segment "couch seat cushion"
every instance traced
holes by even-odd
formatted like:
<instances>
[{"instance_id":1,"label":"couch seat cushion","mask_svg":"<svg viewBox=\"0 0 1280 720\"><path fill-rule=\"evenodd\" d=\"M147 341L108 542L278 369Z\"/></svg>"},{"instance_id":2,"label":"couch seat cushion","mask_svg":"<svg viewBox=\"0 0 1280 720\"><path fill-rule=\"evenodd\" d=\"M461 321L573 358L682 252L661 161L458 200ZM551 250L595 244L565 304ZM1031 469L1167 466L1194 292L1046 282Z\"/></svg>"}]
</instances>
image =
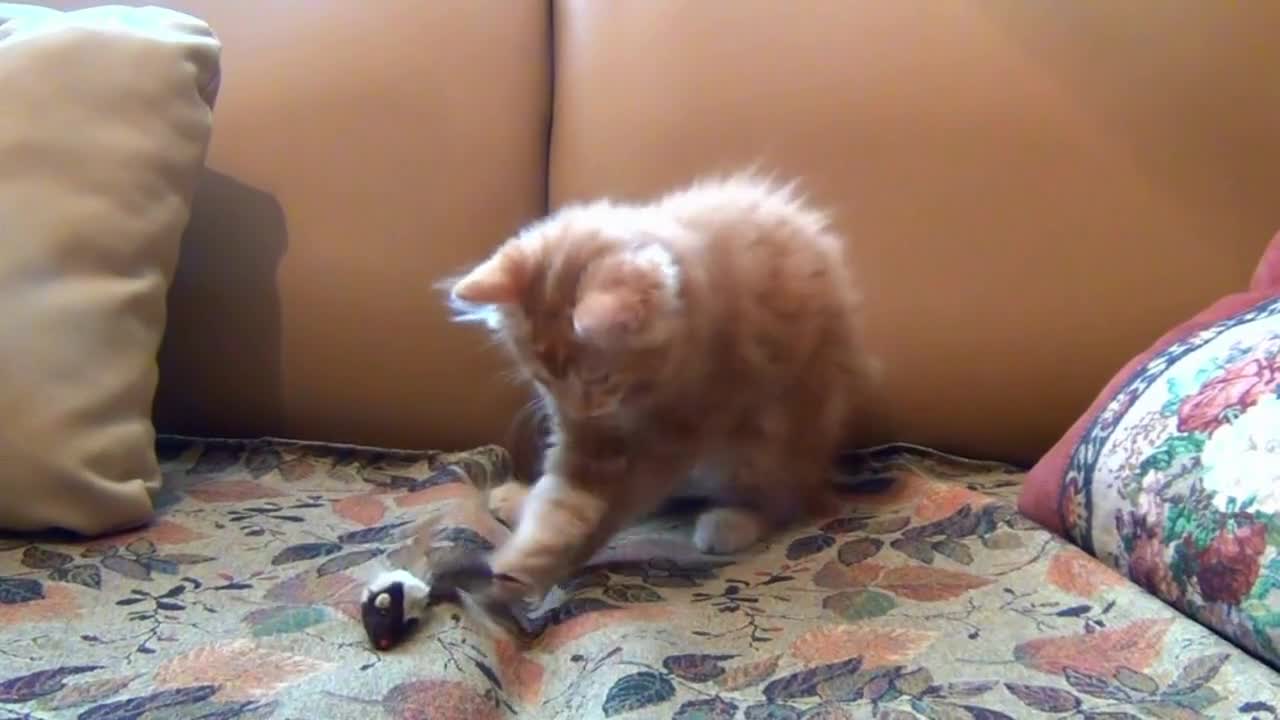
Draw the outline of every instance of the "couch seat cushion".
<instances>
[{"instance_id":1,"label":"couch seat cushion","mask_svg":"<svg viewBox=\"0 0 1280 720\"><path fill-rule=\"evenodd\" d=\"M736 559L701 557L690 547L687 523L677 516L655 519L621 535L536 619L542 633L527 651L491 637L454 607L440 606L413 639L389 654L370 651L357 618L358 595L369 574L403 549L421 519L441 521L440 553L501 542L506 531L482 510L480 489L508 478L510 462L503 450L491 447L458 454L386 451L272 441L218 442L165 439L160 452L167 482L155 522L146 529L87 543L51 537L0 539L0 700L6 709L39 717L395 718L604 717L665 718L1053 717L1075 713L1100 717L1232 717L1280 697L1280 679L1266 667L1013 511L1020 475L1005 466L961 460L913 447L886 447L850 456L846 467L857 486L844 508Z\"/></svg>"}]
</instances>

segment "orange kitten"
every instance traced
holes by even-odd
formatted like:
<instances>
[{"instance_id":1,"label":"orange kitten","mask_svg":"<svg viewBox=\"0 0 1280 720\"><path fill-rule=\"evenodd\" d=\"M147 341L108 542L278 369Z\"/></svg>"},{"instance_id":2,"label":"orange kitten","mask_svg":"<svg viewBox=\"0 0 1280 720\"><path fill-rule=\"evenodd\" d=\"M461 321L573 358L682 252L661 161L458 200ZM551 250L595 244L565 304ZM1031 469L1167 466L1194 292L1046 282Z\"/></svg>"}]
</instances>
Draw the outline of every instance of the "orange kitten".
<instances>
[{"instance_id":1,"label":"orange kitten","mask_svg":"<svg viewBox=\"0 0 1280 720\"><path fill-rule=\"evenodd\" d=\"M644 205L601 201L567 207L522 231L452 286L452 298L466 319L483 319L545 401L552 431L541 475L531 489L511 483L492 492L489 506L516 531L492 558L493 568L540 593L568 577L623 526L677 495L709 496L715 504L697 519L693 542L704 552L722 554L743 550L772 530L827 508L832 462L845 435L851 410L866 391L870 365L862 347L858 316L860 301L848 270L843 239L792 191L747 174L723 180L704 181Z\"/></svg>"}]
</instances>

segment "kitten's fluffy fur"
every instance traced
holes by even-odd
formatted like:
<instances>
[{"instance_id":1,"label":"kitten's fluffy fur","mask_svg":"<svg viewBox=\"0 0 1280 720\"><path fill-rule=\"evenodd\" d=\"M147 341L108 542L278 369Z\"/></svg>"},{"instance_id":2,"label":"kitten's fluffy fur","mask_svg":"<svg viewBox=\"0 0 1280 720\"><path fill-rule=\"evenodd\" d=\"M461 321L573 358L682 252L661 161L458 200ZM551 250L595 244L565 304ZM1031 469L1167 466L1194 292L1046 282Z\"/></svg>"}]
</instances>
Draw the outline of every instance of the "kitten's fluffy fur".
<instances>
[{"instance_id":1,"label":"kitten's fluffy fur","mask_svg":"<svg viewBox=\"0 0 1280 720\"><path fill-rule=\"evenodd\" d=\"M721 180L707 180L644 205L601 201L567 207L522 231L452 286L452 299L465 318L485 320L522 375L534 383L550 415L551 435L542 474L531 489L512 484L494 490L489 506L516 531L492 558L494 570L516 578L535 592L545 591L575 570L625 524L650 512L673 495L700 494L716 503L698 519L693 541L706 553L736 553L771 530L827 508L831 463L845 434L852 407L865 392L870 364L863 350L858 320L860 300L848 268L843 239L788 186L778 186L749 174Z\"/></svg>"}]
</instances>

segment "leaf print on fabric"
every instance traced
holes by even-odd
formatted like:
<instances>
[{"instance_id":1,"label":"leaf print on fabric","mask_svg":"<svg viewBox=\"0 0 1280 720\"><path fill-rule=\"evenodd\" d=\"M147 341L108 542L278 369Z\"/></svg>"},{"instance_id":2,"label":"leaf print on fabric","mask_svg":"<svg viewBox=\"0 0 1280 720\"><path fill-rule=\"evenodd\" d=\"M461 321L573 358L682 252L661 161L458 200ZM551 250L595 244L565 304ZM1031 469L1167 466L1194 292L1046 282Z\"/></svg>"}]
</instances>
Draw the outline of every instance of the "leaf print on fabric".
<instances>
[{"instance_id":1,"label":"leaf print on fabric","mask_svg":"<svg viewBox=\"0 0 1280 720\"><path fill-rule=\"evenodd\" d=\"M859 590L854 591L841 592L828 596L822 600L822 607L849 622L854 622L886 615L898 605L892 595L874 590Z\"/></svg>"},{"instance_id":2,"label":"leaf print on fabric","mask_svg":"<svg viewBox=\"0 0 1280 720\"><path fill-rule=\"evenodd\" d=\"M954 706L961 709L973 720L1015 720L1014 717L1000 711L984 707L961 704Z\"/></svg>"},{"instance_id":3,"label":"leaf print on fabric","mask_svg":"<svg viewBox=\"0 0 1280 720\"><path fill-rule=\"evenodd\" d=\"M51 550L37 546L29 546L24 550L21 561L23 566L38 570L46 570L58 568L73 562L73 556L62 552Z\"/></svg>"},{"instance_id":4,"label":"leaf print on fabric","mask_svg":"<svg viewBox=\"0 0 1280 720\"><path fill-rule=\"evenodd\" d=\"M962 572L927 567L911 566L889 568L875 581L874 586L891 592L901 597L919 601L939 601L957 598L970 591L989 585L993 580Z\"/></svg>"},{"instance_id":5,"label":"leaf print on fabric","mask_svg":"<svg viewBox=\"0 0 1280 720\"><path fill-rule=\"evenodd\" d=\"M1026 641L1015 646L1013 651L1014 659L1026 667L1056 675L1061 674L1068 668L1104 677L1112 676L1121 666L1142 670L1148 668L1162 650L1165 636L1175 620L1171 618L1140 620L1125 625L1083 634L1040 638Z\"/></svg>"},{"instance_id":6,"label":"leaf print on fabric","mask_svg":"<svg viewBox=\"0 0 1280 720\"><path fill-rule=\"evenodd\" d=\"M45 588L40 581L29 578L7 577L0 577L0 605L13 605L37 601L45 597Z\"/></svg>"},{"instance_id":7,"label":"leaf print on fabric","mask_svg":"<svg viewBox=\"0 0 1280 720\"><path fill-rule=\"evenodd\" d=\"M101 567L130 579L144 581L150 580L152 576L151 568L136 559L122 555L111 555L101 559Z\"/></svg>"},{"instance_id":8,"label":"leaf print on fabric","mask_svg":"<svg viewBox=\"0 0 1280 720\"><path fill-rule=\"evenodd\" d=\"M221 700L253 700L269 696L305 676L327 669L331 664L310 658L267 650L246 639L239 639L226 643L201 647L166 661L155 670L152 680L157 688L174 688L192 685L209 685L219 687L218 695Z\"/></svg>"},{"instance_id":9,"label":"leaf print on fabric","mask_svg":"<svg viewBox=\"0 0 1280 720\"><path fill-rule=\"evenodd\" d=\"M644 585L634 584L621 584L608 586L603 594L607 598L622 603L639 603L662 602L664 597L656 591Z\"/></svg>"},{"instance_id":10,"label":"leaf print on fabric","mask_svg":"<svg viewBox=\"0 0 1280 720\"><path fill-rule=\"evenodd\" d=\"M61 692L53 696L42 699L40 706L48 710L62 710L99 702L118 694L139 678L141 674L134 674L119 677L91 680L69 685Z\"/></svg>"},{"instance_id":11,"label":"leaf print on fabric","mask_svg":"<svg viewBox=\"0 0 1280 720\"><path fill-rule=\"evenodd\" d=\"M545 673L543 666L523 653L511 640L504 638L496 638L494 644L494 656L507 691L525 705L534 705L541 696Z\"/></svg>"},{"instance_id":12,"label":"leaf print on fabric","mask_svg":"<svg viewBox=\"0 0 1280 720\"><path fill-rule=\"evenodd\" d=\"M79 610L79 592L64 584L56 583L46 585L29 578L15 578L35 584L30 586L24 583L18 587L16 593L13 585L6 586L6 582L9 578L0 577L0 626L15 626L20 623L42 622L70 620ZM6 597L20 601L12 603L3 602Z\"/></svg>"},{"instance_id":13,"label":"leaf print on fabric","mask_svg":"<svg viewBox=\"0 0 1280 720\"><path fill-rule=\"evenodd\" d=\"M323 604L347 590L351 585L361 585L360 580L349 575L338 573L325 576L317 576L312 570L306 570L286 578L267 590L263 597L266 601L274 603L303 605L310 604Z\"/></svg>"},{"instance_id":14,"label":"leaf print on fabric","mask_svg":"<svg viewBox=\"0 0 1280 720\"><path fill-rule=\"evenodd\" d=\"M893 534L901 531L907 527L911 522L911 518L904 515L890 516L879 517L869 520L864 528L864 532L870 535L884 535Z\"/></svg>"},{"instance_id":15,"label":"leaf print on fabric","mask_svg":"<svg viewBox=\"0 0 1280 720\"><path fill-rule=\"evenodd\" d=\"M338 516L362 526L374 526L384 518L387 509L381 495L375 494L361 494L349 496L338 501L333 504L333 512Z\"/></svg>"},{"instance_id":16,"label":"leaf print on fabric","mask_svg":"<svg viewBox=\"0 0 1280 720\"><path fill-rule=\"evenodd\" d=\"M128 545L136 540L144 538L155 545L160 546L181 545L207 539L207 536L190 528L170 520L162 518L143 528L112 536L104 540L92 542L87 545L86 550L95 549L99 555L106 554L104 549ZM82 557L90 557L91 555L82 553Z\"/></svg>"},{"instance_id":17,"label":"leaf print on fabric","mask_svg":"<svg viewBox=\"0 0 1280 720\"><path fill-rule=\"evenodd\" d=\"M1048 564L1046 578L1049 584L1067 593L1086 598L1091 598L1104 590L1125 584L1124 578L1095 558L1074 547L1064 547L1053 555Z\"/></svg>"},{"instance_id":18,"label":"leaf print on fabric","mask_svg":"<svg viewBox=\"0 0 1280 720\"><path fill-rule=\"evenodd\" d=\"M844 543L839 549L837 555L838 560L845 565L854 565L865 561L876 555L884 545L884 541L874 538L863 538Z\"/></svg>"},{"instance_id":19,"label":"leaf print on fabric","mask_svg":"<svg viewBox=\"0 0 1280 720\"><path fill-rule=\"evenodd\" d=\"M504 714L502 708L463 682L433 679L426 679L402 683L390 689L382 698L382 705L395 720L500 720Z\"/></svg>"},{"instance_id":20,"label":"leaf print on fabric","mask_svg":"<svg viewBox=\"0 0 1280 720\"><path fill-rule=\"evenodd\" d=\"M280 451L274 447L268 446L261 446L249 450L243 460L245 468L254 478L260 478L277 469L283 460Z\"/></svg>"},{"instance_id":21,"label":"leaf print on fabric","mask_svg":"<svg viewBox=\"0 0 1280 720\"><path fill-rule=\"evenodd\" d=\"M1214 679L1222 668L1231 657L1225 653L1217 653L1198 657L1186 664L1166 689L1166 695L1182 695L1189 694L1198 690Z\"/></svg>"},{"instance_id":22,"label":"leaf print on fabric","mask_svg":"<svg viewBox=\"0 0 1280 720\"><path fill-rule=\"evenodd\" d=\"M806 710L801 717L802 720L853 720L853 716L849 714L843 706L835 703L824 703Z\"/></svg>"},{"instance_id":23,"label":"leaf print on fabric","mask_svg":"<svg viewBox=\"0 0 1280 720\"><path fill-rule=\"evenodd\" d=\"M499 690L504 690L502 680L494 670L485 662L476 658L470 658L472 664L493 687Z\"/></svg>"},{"instance_id":24,"label":"leaf print on fabric","mask_svg":"<svg viewBox=\"0 0 1280 720\"><path fill-rule=\"evenodd\" d=\"M905 537L900 537L890 543L891 548L916 561L930 566L935 560L935 553L932 543L925 540Z\"/></svg>"},{"instance_id":25,"label":"leaf print on fabric","mask_svg":"<svg viewBox=\"0 0 1280 720\"><path fill-rule=\"evenodd\" d=\"M406 509L455 501L469 500L475 490L471 486L461 483L454 483L429 487L424 489L394 496L393 503L397 508Z\"/></svg>"},{"instance_id":26,"label":"leaf print on fabric","mask_svg":"<svg viewBox=\"0 0 1280 720\"><path fill-rule=\"evenodd\" d=\"M363 564L384 554L384 550L380 548L369 548L331 557L316 567L317 576L323 576L345 571Z\"/></svg>"},{"instance_id":27,"label":"leaf print on fabric","mask_svg":"<svg viewBox=\"0 0 1280 720\"><path fill-rule=\"evenodd\" d=\"M779 703L763 703L749 706L744 710L744 720L800 720L802 711L790 705Z\"/></svg>"},{"instance_id":28,"label":"leaf print on fabric","mask_svg":"<svg viewBox=\"0 0 1280 720\"><path fill-rule=\"evenodd\" d=\"M337 541L343 544L366 544L383 543L396 539L396 531L412 523L410 521L399 521L348 532L338 536Z\"/></svg>"},{"instance_id":29,"label":"leaf print on fabric","mask_svg":"<svg viewBox=\"0 0 1280 720\"><path fill-rule=\"evenodd\" d=\"M579 597L570 599L548 611L541 617L551 625L560 625L588 614L617 609L619 607L598 598L586 597Z\"/></svg>"},{"instance_id":30,"label":"leaf print on fabric","mask_svg":"<svg viewBox=\"0 0 1280 720\"><path fill-rule=\"evenodd\" d=\"M98 665L82 665L78 666L67 666L43 670L16 677L0 682L0 703L22 703L59 692L65 688L65 680L76 675L92 672L103 668Z\"/></svg>"},{"instance_id":31,"label":"leaf print on fabric","mask_svg":"<svg viewBox=\"0 0 1280 720\"><path fill-rule=\"evenodd\" d=\"M1113 684L1105 678L1069 667L1064 670L1064 678L1071 687L1082 694L1105 700L1127 701L1131 696L1123 687Z\"/></svg>"},{"instance_id":32,"label":"leaf print on fabric","mask_svg":"<svg viewBox=\"0 0 1280 720\"><path fill-rule=\"evenodd\" d=\"M243 479L223 479L213 482L200 483L187 488L184 493L190 497L208 504L233 503L240 503L258 500L278 498L286 494L257 480Z\"/></svg>"},{"instance_id":33,"label":"leaf print on fabric","mask_svg":"<svg viewBox=\"0 0 1280 720\"><path fill-rule=\"evenodd\" d=\"M986 549L993 550L1015 550L1020 549L1025 546L1023 539L1017 532L1006 530L1002 530L989 534L985 534L981 536L981 543Z\"/></svg>"},{"instance_id":34,"label":"leaf print on fabric","mask_svg":"<svg viewBox=\"0 0 1280 720\"><path fill-rule=\"evenodd\" d=\"M916 522L931 523L947 518L971 503L982 501L986 499L962 486L944 483L934 483L929 485L912 510L912 517Z\"/></svg>"},{"instance_id":35,"label":"leaf print on fabric","mask_svg":"<svg viewBox=\"0 0 1280 720\"><path fill-rule=\"evenodd\" d=\"M327 542L308 542L289 546L277 553L271 560L272 566L279 566L307 560L312 560L338 553L344 549L342 544Z\"/></svg>"},{"instance_id":36,"label":"leaf print on fabric","mask_svg":"<svg viewBox=\"0 0 1280 720\"><path fill-rule=\"evenodd\" d=\"M196 462L187 472L191 475L218 475L234 468L238 465L243 454L243 449L234 445L209 444L203 451Z\"/></svg>"},{"instance_id":37,"label":"leaf print on fabric","mask_svg":"<svg viewBox=\"0 0 1280 720\"><path fill-rule=\"evenodd\" d=\"M714 697L687 701L680 706L672 717L672 720L733 720L737 713L739 707L734 703L719 697Z\"/></svg>"},{"instance_id":38,"label":"leaf print on fabric","mask_svg":"<svg viewBox=\"0 0 1280 720\"><path fill-rule=\"evenodd\" d=\"M864 561L849 567L835 561L828 561L812 576L812 582L816 587L830 589L847 589L867 587L883 574L885 567L878 564Z\"/></svg>"},{"instance_id":39,"label":"leaf print on fabric","mask_svg":"<svg viewBox=\"0 0 1280 720\"><path fill-rule=\"evenodd\" d=\"M299 632L313 626L327 621L331 617L326 607L312 605L310 606L279 606L259 609L249 612L242 621L251 628L251 634L255 637L262 637Z\"/></svg>"},{"instance_id":40,"label":"leaf print on fabric","mask_svg":"<svg viewBox=\"0 0 1280 720\"><path fill-rule=\"evenodd\" d=\"M875 716L875 720L918 720L920 716L908 711L891 708L884 708Z\"/></svg>"},{"instance_id":41,"label":"leaf print on fabric","mask_svg":"<svg viewBox=\"0 0 1280 720\"><path fill-rule=\"evenodd\" d=\"M1082 702L1077 696L1070 692L1058 688L1047 686L1008 682L1004 683L1006 689L1028 707L1045 713L1062 713L1075 711L1081 707Z\"/></svg>"},{"instance_id":42,"label":"leaf print on fabric","mask_svg":"<svg viewBox=\"0 0 1280 720\"><path fill-rule=\"evenodd\" d=\"M273 716L279 705L278 701L255 703L250 701L234 702L220 702L213 700L208 700L203 702L183 707L181 718L197 718L201 720L267 720ZM153 716L143 716L148 720Z\"/></svg>"},{"instance_id":43,"label":"leaf print on fabric","mask_svg":"<svg viewBox=\"0 0 1280 720\"><path fill-rule=\"evenodd\" d=\"M77 720L135 720L147 713L200 703L210 698L219 691L216 685L204 685L166 690L138 697L95 705L77 716Z\"/></svg>"},{"instance_id":44,"label":"leaf print on fabric","mask_svg":"<svg viewBox=\"0 0 1280 720\"><path fill-rule=\"evenodd\" d=\"M626 606L622 608L601 610L578 615L547 628L540 637L538 643L541 650L553 652L574 641L601 630L613 627L626 626L630 627L669 621L673 613L672 608L663 603L651 603Z\"/></svg>"},{"instance_id":45,"label":"leaf print on fabric","mask_svg":"<svg viewBox=\"0 0 1280 720\"><path fill-rule=\"evenodd\" d=\"M913 671L893 676L887 672L881 675L879 679L887 680L892 678L892 687L904 695L915 697L921 696L934 686L932 673L926 668L922 667ZM883 694L883 690L873 692L869 691L866 694L869 699L877 699ZM892 671L899 668L891 668Z\"/></svg>"},{"instance_id":46,"label":"leaf print on fabric","mask_svg":"<svg viewBox=\"0 0 1280 720\"><path fill-rule=\"evenodd\" d=\"M905 664L922 652L937 638L938 632L896 627L853 625L815 627L797 638L792 644L790 650L791 655L800 661L811 664L824 664L846 659L854 648L861 657L863 668Z\"/></svg>"},{"instance_id":47,"label":"leaf print on fabric","mask_svg":"<svg viewBox=\"0 0 1280 720\"><path fill-rule=\"evenodd\" d=\"M867 527L870 517L843 517L831 520L825 523L818 528L821 533L833 535L842 535L860 531Z\"/></svg>"},{"instance_id":48,"label":"leaf print on fabric","mask_svg":"<svg viewBox=\"0 0 1280 720\"><path fill-rule=\"evenodd\" d=\"M715 680L716 686L727 692L734 692L751 687L771 677L777 670L781 655L775 654L755 661L729 667L726 672Z\"/></svg>"},{"instance_id":49,"label":"leaf print on fabric","mask_svg":"<svg viewBox=\"0 0 1280 720\"><path fill-rule=\"evenodd\" d=\"M988 499L978 502L976 494L965 491L968 495L966 502L949 515L937 520L908 528L902 534L903 538L918 540L949 538L954 539L964 539L973 536L984 522L988 523L993 519L984 511L975 511L975 504L989 506L992 501Z\"/></svg>"},{"instance_id":50,"label":"leaf print on fabric","mask_svg":"<svg viewBox=\"0 0 1280 720\"><path fill-rule=\"evenodd\" d=\"M211 556L193 553L164 553L153 557L152 561L158 561L175 565L182 566L198 565L214 561L218 558Z\"/></svg>"},{"instance_id":51,"label":"leaf print on fabric","mask_svg":"<svg viewBox=\"0 0 1280 720\"><path fill-rule=\"evenodd\" d=\"M320 468L319 464L303 457L299 457L281 463L277 469L285 483L298 483L310 479Z\"/></svg>"},{"instance_id":52,"label":"leaf print on fabric","mask_svg":"<svg viewBox=\"0 0 1280 720\"><path fill-rule=\"evenodd\" d=\"M819 685L838 677L857 673L861 666L861 658L853 657L839 662L821 665L794 673L775 679L764 686L763 691L764 697L770 702L774 702L816 697Z\"/></svg>"},{"instance_id":53,"label":"leaf print on fabric","mask_svg":"<svg viewBox=\"0 0 1280 720\"><path fill-rule=\"evenodd\" d=\"M836 702L854 702L864 699L875 701L888 691L900 668L886 668L882 669L861 670L853 673L846 673L820 682L816 688L816 695L820 700Z\"/></svg>"},{"instance_id":54,"label":"leaf print on fabric","mask_svg":"<svg viewBox=\"0 0 1280 720\"><path fill-rule=\"evenodd\" d=\"M95 564L84 563L60 567L51 571L48 576L50 580L80 585L87 588L95 590L101 589L101 572L99 566Z\"/></svg>"},{"instance_id":55,"label":"leaf print on fabric","mask_svg":"<svg viewBox=\"0 0 1280 720\"><path fill-rule=\"evenodd\" d=\"M959 681L941 684L935 688L930 688L931 694L935 694L941 697L954 698L967 698L981 696L995 688L998 683L994 681Z\"/></svg>"},{"instance_id":56,"label":"leaf print on fabric","mask_svg":"<svg viewBox=\"0 0 1280 720\"><path fill-rule=\"evenodd\" d=\"M823 552L836 544L836 537L826 534L817 534L800 537L794 540L788 545L785 555L787 560L792 562Z\"/></svg>"},{"instance_id":57,"label":"leaf print on fabric","mask_svg":"<svg viewBox=\"0 0 1280 720\"><path fill-rule=\"evenodd\" d=\"M641 671L626 675L618 679L609 689L603 702L602 710L605 717L613 717L636 710L648 708L665 703L674 698L676 690L674 684L663 675L650 671Z\"/></svg>"},{"instance_id":58,"label":"leaf print on fabric","mask_svg":"<svg viewBox=\"0 0 1280 720\"><path fill-rule=\"evenodd\" d=\"M435 542L461 546L471 553L483 553L492 551L495 547L492 542L471 528L460 526L452 526L442 530L435 535Z\"/></svg>"},{"instance_id":59,"label":"leaf print on fabric","mask_svg":"<svg viewBox=\"0 0 1280 720\"><path fill-rule=\"evenodd\" d=\"M736 655L691 654L669 655L662 662L663 668L675 676L684 680L695 683L709 682L725 674L726 670L721 663L736 657Z\"/></svg>"},{"instance_id":60,"label":"leaf print on fabric","mask_svg":"<svg viewBox=\"0 0 1280 720\"><path fill-rule=\"evenodd\" d=\"M931 547L934 552L959 564L966 565L970 565L974 562L974 557L968 546L961 542L949 539L943 539L933 543Z\"/></svg>"},{"instance_id":61,"label":"leaf print on fabric","mask_svg":"<svg viewBox=\"0 0 1280 720\"><path fill-rule=\"evenodd\" d=\"M1119 685L1141 694L1154 694L1160 689L1157 681L1144 673L1125 667L1121 667L1116 670L1114 678Z\"/></svg>"}]
</instances>

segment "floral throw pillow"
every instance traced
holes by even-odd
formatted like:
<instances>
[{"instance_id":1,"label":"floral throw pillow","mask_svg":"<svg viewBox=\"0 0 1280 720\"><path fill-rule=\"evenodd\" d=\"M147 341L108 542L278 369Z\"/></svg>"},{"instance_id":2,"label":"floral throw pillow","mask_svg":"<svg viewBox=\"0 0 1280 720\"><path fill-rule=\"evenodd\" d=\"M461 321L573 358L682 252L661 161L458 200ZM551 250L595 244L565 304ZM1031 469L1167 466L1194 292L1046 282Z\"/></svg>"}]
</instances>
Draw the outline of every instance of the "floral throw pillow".
<instances>
[{"instance_id":1,"label":"floral throw pillow","mask_svg":"<svg viewBox=\"0 0 1280 720\"><path fill-rule=\"evenodd\" d=\"M1224 298L1168 334L1119 373L1075 426L1030 472L1018 505L1024 514L1063 535L1174 606L1280 670L1280 280L1280 236L1275 236L1248 291Z\"/></svg>"}]
</instances>

